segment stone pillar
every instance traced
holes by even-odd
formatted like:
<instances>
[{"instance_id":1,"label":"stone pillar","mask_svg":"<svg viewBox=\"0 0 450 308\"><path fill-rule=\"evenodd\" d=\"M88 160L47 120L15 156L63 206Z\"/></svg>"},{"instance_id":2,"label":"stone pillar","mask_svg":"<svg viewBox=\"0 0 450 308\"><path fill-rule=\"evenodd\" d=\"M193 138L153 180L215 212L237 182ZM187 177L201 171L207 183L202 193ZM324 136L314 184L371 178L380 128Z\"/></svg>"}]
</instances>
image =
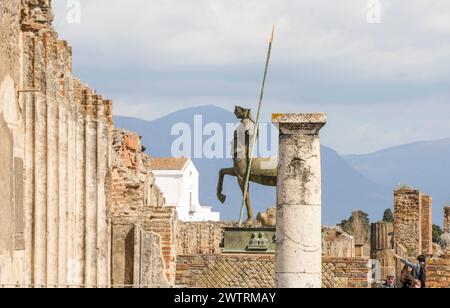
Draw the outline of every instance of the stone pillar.
<instances>
[{"instance_id":1,"label":"stone pillar","mask_svg":"<svg viewBox=\"0 0 450 308\"><path fill-rule=\"evenodd\" d=\"M450 233L450 206L448 206L444 208L444 232L446 233Z\"/></svg>"},{"instance_id":2,"label":"stone pillar","mask_svg":"<svg viewBox=\"0 0 450 308\"><path fill-rule=\"evenodd\" d=\"M313 113L311 114L293 114L273 115L272 121L279 126L279 155L277 193L277 229L276 234L277 242L276 265L276 287L281 288L321 288L322 259L321 238L321 167L319 131L326 123L326 115L321 113Z\"/></svg>"},{"instance_id":3,"label":"stone pillar","mask_svg":"<svg viewBox=\"0 0 450 308\"><path fill-rule=\"evenodd\" d=\"M422 218L421 222L422 242L422 254L426 255L433 254L432 226L432 196L423 195L422 198Z\"/></svg>"},{"instance_id":4,"label":"stone pillar","mask_svg":"<svg viewBox=\"0 0 450 308\"><path fill-rule=\"evenodd\" d=\"M74 104L69 103L67 107L67 138L69 141L67 147L67 171L68 175L67 184L67 195L68 193L67 202L67 285L75 285L76 269L76 244L75 240L76 236L75 212L76 206L76 167L77 163L76 156L76 130L77 124L76 109ZM69 102L74 102L74 91L68 92L69 98Z\"/></svg>"},{"instance_id":5,"label":"stone pillar","mask_svg":"<svg viewBox=\"0 0 450 308\"><path fill-rule=\"evenodd\" d=\"M59 168L58 172L59 182L59 189L58 187L59 194L58 217L59 222L58 235L58 284L62 286L67 285L68 261L68 201L68 181L69 177L68 168L68 125L67 106L66 102L61 102L58 107L59 107L58 134L59 138L58 143L58 162Z\"/></svg>"},{"instance_id":6,"label":"stone pillar","mask_svg":"<svg viewBox=\"0 0 450 308\"><path fill-rule=\"evenodd\" d=\"M34 224L35 188L34 171L35 173L35 127L36 123L35 118L35 110L36 96L33 92L22 96L24 97L25 115L25 192L24 210L25 218L25 226L24 231L26 258L25 275L25 284L30 285L34 283L32 274L34 270L33 266L34 236ZM30 88L34 88L35 81L33 68L34 58L34 40L24 34L24 45L30 52L24 55L23 61L24 71L24 86Z\"/></svg>"},{"instance_id":7,"label":"stone pillar","mask_svg":"<svg viewBox=\"0 0 450 308\"><path fill-rule=\"evenodd\" d=\"M47 230L47 153L47 108L44 96L38 95L36 99L35 110L35 143L35 174L34 176L36 180L35 185L34 228L35 239L34 240L34 256L33 260L34 268L34 283L37 285L45 285L47 281L46 278L46 272Z\"/></svg>"},{"instance_id":8,"label":"stone pillar","mask_svg":"<svg viewBox=\"0 0 450 308\"><path fill-rule=\"evenodd\" d=\"M75 246L75 251L74 253L75 261L73 265L73 284L78 285L83 285L85 282L85 234L86 190L86 174L85 131L85 107L82 105L78 105L76 112L77 119L76 126L75 144L76 144L75 156L76 164L76 173L75 171L76 183L75 196L76 198L74 223L75 227L75 234L74 238Z\"/></svg>"},{"instance_id":9,"label":"stone pillar","mask_svg":"<svg viewBox=\"0 0 450 308\"><path fill-rule=\"evenodd\" d=\"M394 214L395 218L394 227L394 239L395 243L402 245L406 250L409 257L414 258L422 254L422 228L421 224L422 218L422 193L417 190L405 188L394 191Z\"/></svg>"},{"instance_id":10,"label":"stone pillar","mask_svg":"<svg viewBox=\"0 0 450 308\"><path fill-rule=\"evenodd\" d=\"M371 223L371 258L376 260L376 255L378 251L389 249L393 249L393 223L384 222Z\"/></svg>"},{"instance_id":11,"label":"stone pillar","mask_svg":"<svg viewBox=\"0 0 450 308\"><path fill-rule=\"evenodd\" d=\"M58 112L56 102L50 98L47 100L48 116L48 121L47 138L48 142L47 161L47 175L48 179L47 196L47 269L47 284L50 286L56 286L58 283L58 184L58 140Z\"/></svg>"},{"instance_id":12,"label":"stone pillar","mask_svg":"<svg viewBox=\"0 0 450 308\"><path fill-rule=\"evenodd\" d=\"M105 286L110 284L109 273L109 251L110 251L108 243L110 238L109 231L108 213L109 203L111 199L107 194L110 189L107 185L109 174L109 164L110 160L109 155L110 140L111 142L109 126L106 120L107 108L109 101L102 101L102 102L98 104L97 118L98 116L97 129L97 161L98 183L98 187L97 202L98 206L97 223L97 263L97 281L100 286Z\"/></svg>"},{"instance_id":13,"label":"stone pillar","mask_svg":"<svg viewBox=\"0 0 450 308\"><path fill-rule=\"evenodd\" d=\"M97 238L97 132L96 130L97 126L95 116L96 112L95 108L97 97L89 94L86 101L86 147L85 151L86 159L86 211L86 227L85 232L86 248L86 262L85 273L86 279L85 283L89 288L97 284L97 268L96 264Z\"/></svg>"}]
</instances>

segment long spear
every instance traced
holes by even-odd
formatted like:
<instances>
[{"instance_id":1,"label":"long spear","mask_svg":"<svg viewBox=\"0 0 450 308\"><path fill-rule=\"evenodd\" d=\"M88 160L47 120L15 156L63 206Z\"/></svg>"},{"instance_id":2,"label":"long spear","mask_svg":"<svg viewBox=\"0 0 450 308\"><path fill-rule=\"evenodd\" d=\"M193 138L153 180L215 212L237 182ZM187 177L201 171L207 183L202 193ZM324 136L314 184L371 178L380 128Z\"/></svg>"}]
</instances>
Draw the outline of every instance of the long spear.
<instances>
[{"instance_id":1,"label":"long spear","mask_svg":"<svg viewBox=\"0 0 450 308\"><path fill-rule=\"evenodd\" d=\"M239 222L239 226L243 225L242 224L242 218L246 201L246 197L248 193L249 184L252 162L253 158L254 146L255 146L258 133L260 116L264 94L264 92L269 66L272 48L273 41L275 32L275 24L273 27L269 42L268 52L265 67L264 75L262 83L260 95L257 115L254 134L251 142L247 167L246 176L244 184L244 191L242 204L240 214Z\"/></svg>"}]
</instances>

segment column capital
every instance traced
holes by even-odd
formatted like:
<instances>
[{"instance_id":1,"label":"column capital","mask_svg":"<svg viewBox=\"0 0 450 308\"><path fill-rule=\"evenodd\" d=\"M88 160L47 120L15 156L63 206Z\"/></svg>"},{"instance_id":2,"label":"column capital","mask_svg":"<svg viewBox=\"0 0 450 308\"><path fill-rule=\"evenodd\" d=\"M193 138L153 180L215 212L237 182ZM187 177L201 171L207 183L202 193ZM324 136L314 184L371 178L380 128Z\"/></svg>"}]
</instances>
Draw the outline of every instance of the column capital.
<instances>
[{"instance_id":1,"label":"column capital","mask_svg":"<svg viewBox=\"0 0 450 308\"><path fill-rule=\"evenodd\" d=\"M272 114L272 123L278 126L281 135L287 135L302 134L307 135L317 135L322 127L326 124L327 120L327 115L324 113L290 113L286 114Z\"/></svg>"}]
</instances>

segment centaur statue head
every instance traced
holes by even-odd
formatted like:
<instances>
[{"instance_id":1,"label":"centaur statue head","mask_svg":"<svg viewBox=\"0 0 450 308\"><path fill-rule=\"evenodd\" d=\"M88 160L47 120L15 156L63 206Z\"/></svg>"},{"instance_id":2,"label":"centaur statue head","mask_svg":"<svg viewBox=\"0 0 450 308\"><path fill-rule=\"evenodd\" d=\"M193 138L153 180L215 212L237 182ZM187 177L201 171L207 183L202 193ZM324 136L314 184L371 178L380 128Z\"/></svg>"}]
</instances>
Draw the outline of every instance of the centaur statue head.
<instances>
[{"instance_id":1,"label":"centaur statue head","mask_svg":"<svg viewBox=\"0 0 450 308\"><path fill-rule=\"evenodd\" d=\"M236 106L235 109L234 113L237 119L244 120L244 119L248 119L255 123L255 122L252 117L251 113L251 109L247 109L240 106Z\"/></svg>"}]
</instances>

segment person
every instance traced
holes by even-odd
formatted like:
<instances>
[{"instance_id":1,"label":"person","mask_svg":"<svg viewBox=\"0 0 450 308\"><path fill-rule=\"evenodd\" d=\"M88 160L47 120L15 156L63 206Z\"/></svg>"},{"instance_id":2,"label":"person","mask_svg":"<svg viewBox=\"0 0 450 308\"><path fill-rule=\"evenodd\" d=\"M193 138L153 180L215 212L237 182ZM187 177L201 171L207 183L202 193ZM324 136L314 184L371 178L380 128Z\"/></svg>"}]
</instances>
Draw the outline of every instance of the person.
<instances>
[{"instance_id":1,"label":"person","mask_svg":"<svg viewBox=\"0 0 450 308\"><path fill-rule=\"evenodd\" d=\"M411 272L411 269L407 266L405 265L401 272L400 281L402 285L402 288L405 289L412 288L415 280Z\"/></svg>"},{"instance_id":2,"label":"person","mask_svg":"<svg viewBox=\"0 0 450 308\"><path fill-rule=\"evenodd\" d=\"M416 280L415 278L414 283L412 288L416 289L420 289L422 284L421 285L421 281L417 279Z\"/></svg>"},{"instance_id":3,"label":"person","mask_svg":"<svg viewBox=\"0 0 450 308\"><path fill-rule=\"evenodd\" d=\"M422 255L420 255L417 259L418 263L413 263L404 258L402 258L397 255L393 255L408 267L412 269L412 273L413 277L421 282L421 288L425 288L426 286L426 257Z\"/></svg>"},{"instance_id":4,"label":"person","mask_svg":"<svg viewBox=\"0 0 450 308\"><path fill-rule=\"evenodd\" d=\"M387 276L385 283L383 284L383 288L395 288L395 277L393 276Z\"/></svg>"}]
</instances>

